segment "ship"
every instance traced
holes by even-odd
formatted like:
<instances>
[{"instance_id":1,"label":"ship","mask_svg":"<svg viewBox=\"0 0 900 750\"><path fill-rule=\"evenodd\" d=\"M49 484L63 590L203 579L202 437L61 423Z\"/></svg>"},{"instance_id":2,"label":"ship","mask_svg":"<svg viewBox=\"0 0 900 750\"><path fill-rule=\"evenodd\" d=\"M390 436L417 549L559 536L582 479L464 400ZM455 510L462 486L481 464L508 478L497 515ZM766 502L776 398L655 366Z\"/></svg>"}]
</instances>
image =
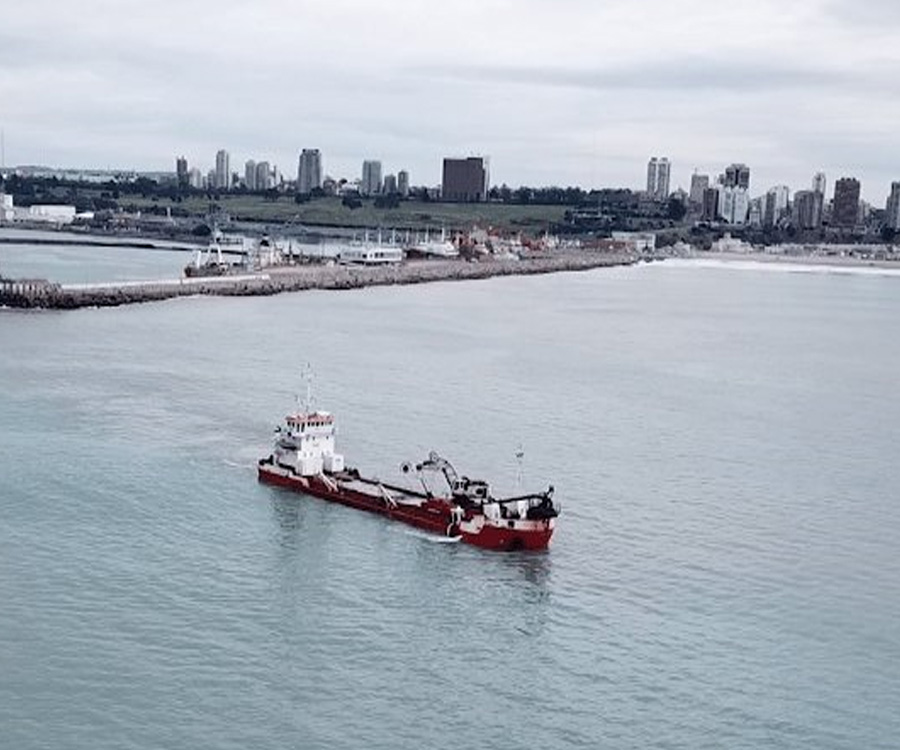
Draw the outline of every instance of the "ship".
<instances>
[{"instance_id":1,"label":"ship","mask_svg":"<svg viewBox=\"0 0 900 750\"><path fill-rule=\"evenodd\" d=\"M189 278L223 276L240 272L246 269L246 263L231 263L224 259L221 245L226 242L222 233L216 230L212 235L205 253L198 248L194 261L184 268L184 277Z\"/></svg>"},{"instance_id":2,"label":"ship","mask_svg":"<svg viewBox=\"0 0 900 750\"><path fill-rule=\"evenodd\" d=\"M418 479L417 485L405 486L363 476L357 469L345 466L343 455L335 451L335 420L332 413L310 409L308 401L306 406L287 416L277 428L272 453L258 461L258 481L383 516L433 534L486 549L506 551L548 549L561 507L553 498L553 486L542 492L499 498L494 496L488 482L461 476L449 461L433 451L420 463L401 463L401 474ZM435 477L443 489L434 490Z\"/></svg>"},{"instance_id":3,"label":"ship","mask_svg":"<svg viewBox=\"0 0 900 750\"><path fill-rule=\"evenodd\" d=\"M404 259L403 250L395 244L393 233L390 243L383 243L381 232L378 232L375 242L370 241L368 231L366 231L363 241L353 240L337 254L336 259L341 265L360 265L367 266L400 264Z\"/></svg>"},{"instance_id":4,"label":"ship","mask_svg":"<svg viewBox=\"0 0 900 750\"><path fill-rule=\"evenodd\" d=\"M452 241L447 238L446 232L442 227L440 239L432 239L426 229L424 239L417 237L415 242L408 247L406 252L409 257L425 258L453 259L459 257L459 249Z\"/></svg>"}]
</instances>

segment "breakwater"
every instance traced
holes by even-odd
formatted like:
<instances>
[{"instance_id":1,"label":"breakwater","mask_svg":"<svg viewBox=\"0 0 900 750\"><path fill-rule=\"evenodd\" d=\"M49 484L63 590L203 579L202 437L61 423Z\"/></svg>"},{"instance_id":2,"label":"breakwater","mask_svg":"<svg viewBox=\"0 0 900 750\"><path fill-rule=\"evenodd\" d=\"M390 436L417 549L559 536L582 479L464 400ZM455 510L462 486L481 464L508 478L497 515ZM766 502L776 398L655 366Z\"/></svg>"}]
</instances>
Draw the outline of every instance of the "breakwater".
<instances>
[{"instance_id":1,"label":"breakwater","mask_svg":"<svg viewBox=\"0 0 900 750\"><path fill-rule=\"evenodd\" d=\"M0 305L17 308L68 309L86 307L105 307L156 301L182 296L203 295L238 296L265 295L304 290L344 290L375 286L415 284L442 281L464 281L511 275L527 275L590 270L603 267L632 264L639 258L633 253L579 252L566 251L555 254L517 260L484 260L469 262L458 260L435 260L409 261L395 265L375 266L316 265L275 267L260 273L232 276L89 284L58 284L42 280L0 280Z\"/></svg>"}]
</instances>

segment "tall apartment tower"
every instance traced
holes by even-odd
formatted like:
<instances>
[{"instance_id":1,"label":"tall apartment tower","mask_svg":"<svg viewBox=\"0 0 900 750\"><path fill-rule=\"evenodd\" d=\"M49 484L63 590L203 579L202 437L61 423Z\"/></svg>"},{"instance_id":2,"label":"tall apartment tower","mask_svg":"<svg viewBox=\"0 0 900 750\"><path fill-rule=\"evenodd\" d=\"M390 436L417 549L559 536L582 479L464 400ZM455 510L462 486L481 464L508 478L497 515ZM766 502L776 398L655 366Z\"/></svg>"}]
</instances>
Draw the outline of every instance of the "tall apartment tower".
<instances>
[{"instance_id":1,"label":"tall apartment tower","mask_svg":"<svg viewBox=\"0 0 900 750\"><path fill-rule=\"evenodd\" d=\"M719 218L729 224L736 225L744 225L747 221L749 210L749 197L746 189L739 186L724 186L718 193L719 200L718 211Z\"/></svg>"},{"instance_id":2,"label":"tall apartment tower","mask_svg":"<svg viewBox=\"0 0 900 750\"><path fill-rule=\"evenodd\" d=\"M315 189L321 189L322 185L322 163L320 149L303 149L299 157L298 170L297 192L301 194L309 194Z\"/></svg>"},{"instance_id":3,"label":"tall apartment tower","mask_svg":"<svg viewBox=\"0 0 900 750\"><path fill-rule=\"evenodd\" d=\"M488 161L486 157L469 157L467 158L447 158L443 159L441 194L442 200L456 202L483 202L487 200L489 181Z\"/></svg>"},{"instance_id":4,"label":"tall apartment tower","mask_svg":"<svg viewBox=\"0 0 900 750\"><path fill-rule=\"evenodd\" d=\"M703 194L702 209L702 216L703 220L713 222L717 220L719 216L720 186L712 186L705 189Z\"/></svg>"},{"instance_id":5,"label":"tall apartment tower","mask_svg":"<svg viewBox=\"0 0 900 750\"><path fill-rule=\"evenodd\" d=\"M886 211L885 222L888 227L895 230L900 229L900 182L891 182L891 190L886 205Z\"/></svg>"},{"instance_id":6,"label":"tall apartment tower","mask_svg":"<svg viewBox=\"0 0 900 750\"><path fill-rule=\"evenodd\" d=\"M248 191L257 191L256 172L256 162L252 159L245 162L245 186Z\"/></svg>"},{"instance_id":7,"label":"tall apartment tower","mask_svg":"<svg viewBox=\"0 0 900 750\"><path fill-rule=\"evenodd\" d=\"M230 186L230 160L229 153L225 150L219 150L216 155L215 177L214 188L227 190Z\"/></svg>"},{"instance_id":8,"label":"tall apartment tower","mask_svg":"<svg viewBox=\"0 0 900 750\"><path fill-rule=\"evenodd\" d=\"M740 163L735 163L727 166L724 177L724 183L725 187L739 187L749 191L750 177L750 170L747 165Z\"/></svg>"},{"instance_id":9,"label":"tall apartment tower","mask_svg":"<svg viewBox=\"0 0 900 750\"><path fill-rule=\"evenodd\" d=\"M186 157L182 156L176 159L176 178L178 187L183 188L189 186L189 177L188 162Z\"/></svg>"},{"instance_id":10,"label":"tall apartment tower","mask_svg":"<svg viewBox=\"0 0 900 750\"><path fill-rule=\"evenodd\" d=\"M816 190L809 191L799 191L795 193L793 207L793 219L795 226L801 229L816 229L821 226L823 211L824 194Z\"/></svg>"},{"instance_id":11,"label":"tall apartment tower","mask_svg":"<svg viewBox=\"0 0 900 750\"><path fill-rule=\"evenodd\" d=\"M204 186L202 174L198 168L194 167L189 170L188 176L190 188L198 189L202 189Z\"/></svg>"},{"instance_id":12,"label":"tall apartment tower","mask_svg":"<svg viewBox=\"0 0 900 750\"><path fill-rule=\"evenodd\" d=\"M814 192L818 192L824 196L826 192L827 183L825 174L822 172L817 172L812 179L812 189Z\"/></svg>"},{"instance_id":13,"label":"tall apartment tower","mask_svg":"<svg viewBox=\"0 0 900 750\"><path fill-rule=\"evenodd\" d=\"M854 178L842 178L836 181L835 186L832 213L832 223L837 226L852 227L856 225L859 212L860 182Z\"/></svg>"},{"instance_id":14,"label":"tall apartment tower","mask_svg":"<svg viewBox=\"0 0 900 750\"><path fill-rule=\"evenodd\" d=\"M770 188L766 195L763 213L763 225L769 228L776 226L778 222L787 210L790 196L790 192L787 186L782 185Z\"/></svg>"},{"instance_id":15,"label":"tall apartment tower","mask_svg":"<svg viewBox=\"0 0 900 750\"><path fill-rule=\"evenodd\" d=\"M269 190L273 185L273 174L269 162L265 161L262 161L256 164L256 177L255 175L256 190L262 191Z\"/></svg>"},{"instance_id":16,"label":"tall apartment tower","mask_svg":"<svg viewBox=\"0 0 900 750\"><path fill-rule=\"evenodd\" d=\"M362 195L370 196L380 193L382 184L382 165L380 161L374 160L365 160L362 166L362 178L360 188Z\"/></svg>"},{"instance_id":17,"label":"tall apartment tower","mask_svg":"<svg viewBox=\"0 0 900 750\"><path fill-rule=\"evenodd\" d=\"M693 206L702 206L704 191L709 187L710 183L709 176L699 174L695 172L692 176L691 181L689 201Z\"/></svg>"},{"instance_id":18,"label":"tall apartment tower","mask_svg":"<svg viewBox=\"0 0 900 750\"><path fill-rule=\"evenodd\" d=\"M654 157L649 160L647 170L647 191L648 196L656 200L665 200L669 196L670 176L670 164L668 158L664 157Z\"/></svg>"},{"instance_id":19,"label":"tall apartment tower","mask_svg":"<svg viewBox=\"0 0 900 750\"><path fill-rule=\"evenodd\" d=\"M400 170L397 175L397 189L399 194L403 197L408 197L409 193L409 173L405 170Z\"/></svg>"}]
</instances>

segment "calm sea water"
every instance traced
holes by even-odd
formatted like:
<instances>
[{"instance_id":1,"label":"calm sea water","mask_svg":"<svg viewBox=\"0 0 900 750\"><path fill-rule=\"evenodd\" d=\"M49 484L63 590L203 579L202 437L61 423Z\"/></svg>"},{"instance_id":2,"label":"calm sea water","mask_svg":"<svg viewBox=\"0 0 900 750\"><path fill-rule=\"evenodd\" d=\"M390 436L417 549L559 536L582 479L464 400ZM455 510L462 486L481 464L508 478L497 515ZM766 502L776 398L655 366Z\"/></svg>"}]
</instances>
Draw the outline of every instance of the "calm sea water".
<instances>
[{"instance_id":1,"label":"calm sea water","mask_svg":"<svg viewBox=\"0 0 900 750\"><path fill-rule=\"evenodd\" d=\"M0 315L0 746L12 748L598 748L895 748L900 734L900 470L898 466L900 281L896 278L663 265L575 274L245 299L184 299L118 309ZM292 405L307 361L315 367L317 404L337 413L343 452L363 471L393 479L400 463L438 448L468 474L494 479L501 490L516 487L516 448L523 446L525 485L554 484L564 507L553 549L547 554L500 554L441 543L378 518L257 484L252 465L268 449L272 428Z\"/></svg>"},{"instance_id":2,"label":"calm sea water","mask_svg":"<svg viewBox=\"0 0 900 750\"><path fill-rule=\"evenodd\" d=\"M7 240L0 244L0 275L11 278L44 278L63 284L109 282L133 280L151 280L179 277L185 265L192 261L194 254L187 250L150 250L117 246L111 243L107 246L69 244L43 245L30 244L28 240L52 241L59 237L67 242L78 242L80 235L62 232L20 230L3 226L0 230L0 238Z\"/></svg>"}]
</instances>

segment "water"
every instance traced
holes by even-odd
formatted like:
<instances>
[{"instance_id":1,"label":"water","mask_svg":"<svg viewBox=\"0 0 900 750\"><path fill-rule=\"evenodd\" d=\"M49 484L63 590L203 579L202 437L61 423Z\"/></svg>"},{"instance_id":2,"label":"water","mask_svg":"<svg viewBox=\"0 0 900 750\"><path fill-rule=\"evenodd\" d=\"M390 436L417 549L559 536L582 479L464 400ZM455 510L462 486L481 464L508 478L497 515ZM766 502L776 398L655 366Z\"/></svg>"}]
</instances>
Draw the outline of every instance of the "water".
<instances>
[{"instance_id":1,"label":"water","mask_svg":"<svg viewBox=\"0 0 900 750\"><path fill-rule=\"evenodd\" d=\"M897 460L900 287L896 278L663 265L576 274L240 299L196 298L124 308L57 313L0 312L0 734L9 748L528 748L893 748L900 733L900 570ZM439 448L467 474L495 479L501 490L515 488L520 443L528 488L554 483L564 507L553 549L548 554L500 554L440 543L385 520L257 484L252 463L267 450L272 428L293 404L305 362L315 366L317 404L338 413L340 444L352 464L386 479L398 477L400 463Z\"/></svg>"},{"instance_id":2,"label":"water","mask_svg":"<svg viewBox=\"0 0 900 750\"><path fill-rule=\"evenodd\" d=\"M29 244L28 239L52 240L59 237L59 233L1 228L0 238L19 241L0 243L0 275L10 278L40 278L63 284L83 284L172 279L182 277L185 266L195 261L198 248L205 254L207 249L203 244L192 246L185 243L167 243L171 247L179 247L183 249L149 249L117 245L115 238L104 239L108 246L70 244L56 245L41 245ZM276 237L275 242L283 252L309 257L332 258L347 250L351 241L331 241L315 244ZM223 249L225 261L238 263L239 257L232 247L225 245ZM235 236L243 241L243 248L252 249L258 237L251 236ZM357 241L377 241L374 232L369 240L368 233L354 239ZM68 242L77 241L78 235L63 235Z\"/></svg>"},{"instance_id":3,"label":"water","mask_svg":"<svg viewBox=\"0 0 900 750\"><path fill-rule=\"evenodd\" d=\"M68 242L78 241L78 235L28 231L4 228L0 232L0 238L14 241L0 244L0 275L11 278L43 278L63 284L110 282L175 278L181 276L184 267L194 259L194 251L151 249L116 246L111 238L109 246L68 244L58 245L41 245L29 244L28 239L52 240L60 236Z\"/></svg>"}]
</instances>

